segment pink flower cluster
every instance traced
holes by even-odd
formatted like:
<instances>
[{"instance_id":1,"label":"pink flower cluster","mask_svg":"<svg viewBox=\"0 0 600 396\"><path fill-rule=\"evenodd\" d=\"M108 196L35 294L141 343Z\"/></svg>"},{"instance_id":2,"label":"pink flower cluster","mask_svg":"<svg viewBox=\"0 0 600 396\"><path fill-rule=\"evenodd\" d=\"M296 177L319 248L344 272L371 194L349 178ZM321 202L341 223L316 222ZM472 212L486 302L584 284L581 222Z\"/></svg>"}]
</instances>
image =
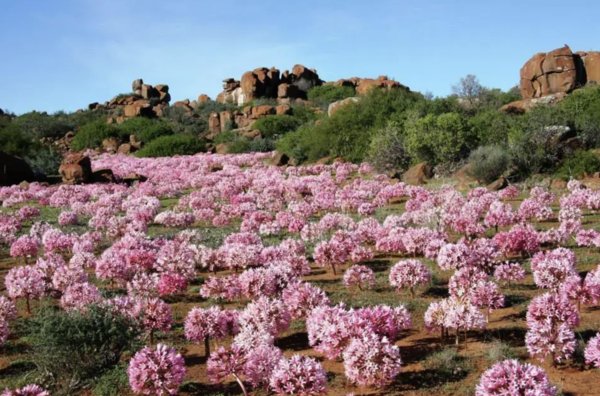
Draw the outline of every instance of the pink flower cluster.
<instances>
[{"instance_id":1,"label":"pink flower cluster","mask_svg":"<svg viewBox=\"0 0 600 396\"><path fill-rule=\"evenodd\" d=\"M178 388L182 384L186 372L184 359L177 353L175 349L170 348L163 344L159 344L154 348L147 347L136 353L131 360L127 371L131 388L135 392L139 394L163 396L161 395L174 395L178 394Z\"/></svg>"}]
</instances>

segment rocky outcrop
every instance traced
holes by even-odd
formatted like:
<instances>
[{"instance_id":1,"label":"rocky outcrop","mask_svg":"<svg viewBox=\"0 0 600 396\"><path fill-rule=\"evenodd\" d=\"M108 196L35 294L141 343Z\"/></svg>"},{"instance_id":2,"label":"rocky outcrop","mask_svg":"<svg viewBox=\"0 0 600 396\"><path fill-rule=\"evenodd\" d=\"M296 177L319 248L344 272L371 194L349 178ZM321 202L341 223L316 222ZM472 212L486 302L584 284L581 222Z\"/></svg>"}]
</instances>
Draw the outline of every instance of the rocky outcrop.
<instances>
[{"instance_id":1,"label":"rocky outcrop","mask_svg":"<svg viewBox=\"0 0 600 396\"><path fill-rule=\"evenodd\" d=\"M235 130L244 136L251 138L259 137L259 135L248 133L252 130L252 126L256 120L276 114L288 114L291 110L290 106L284 105L277 106L265 105L259 106L248 106L241 110L217 112L211 113L208 120L209 132L208 138L214 138L217 134L226 130Z\"/></svg>"},{"instance_id":2,"label":"rocky outcrop","mask_svg":"<svg viewBox=\"0 0 600 396\"><path fill-rule=\"evenodd\" d=\"M10 155L0 150L0 186L9 186L18 184L24 181L31 182L35 179L33 171L26 161L21 158Z\"/></svg>"},{"instance_id":3,"label":"rocky outcrop","mask_svg":"<svg viewBox=\"0 0 600 396\"><path fill-rule=\"evenodd\" d=\"M520 88L523 99L538 98L558 93L567 93L572 91L580 80L578 80L577 69L574 55L568 46L565 46L547 53L538 53L525 63L520 72Z\"/></svg>"},{"instance_id":4,"label":"rocky outcrop","mask_svg":"<svg viewBox=\"0 0 600 396\"><path fill-rule=\"evenodd\" d=\"M341 79L335 82L327 83L332 85L353 87L358 95L366 95L372 88L389 89L387 90L396 89L404 89L408 91L411 90L407 87L394 80L389 79L387 76L380 76L376 79L355 77L348 79Z\"/></svg>"},{"instance_id":5,"label":"rocky outcrop","mask_svg":"<svg viewBox=\"0 0 600 396\"><path fill-rule=\"evenodd\" d=\"M154 86L144 83L142 79L135 79L132 84L132 95L118 95L103 104L96 102L88 105L88 110L98 110L103 109L111 111L113 115L106 120L110 123L121 123L127 118L140 116L153 117L159 117L163 115L163 109L168 106L171 99L168 85L162 84Z\"/></svg>"},{"instance_id":6,"label":"rocky outcrop","mask_svg":"<svg viewBox=\"0 0 600 396\"><path fill-rule=\"evenodd\" d=\"M241 80L237 80L230 78L224 80L223 91L217 96L216 100L221 103L232 103L240 106L254 99L265 98L280 99L283 104L288 99L306 98L306 94L310 89L323 83L314 69L309 69L302 65L295 65L290 73L287 69L282 74L279 69L273 67L269 69L264 67L258 68L247 72L242 75Z\"/></svg>"}]
</instances>

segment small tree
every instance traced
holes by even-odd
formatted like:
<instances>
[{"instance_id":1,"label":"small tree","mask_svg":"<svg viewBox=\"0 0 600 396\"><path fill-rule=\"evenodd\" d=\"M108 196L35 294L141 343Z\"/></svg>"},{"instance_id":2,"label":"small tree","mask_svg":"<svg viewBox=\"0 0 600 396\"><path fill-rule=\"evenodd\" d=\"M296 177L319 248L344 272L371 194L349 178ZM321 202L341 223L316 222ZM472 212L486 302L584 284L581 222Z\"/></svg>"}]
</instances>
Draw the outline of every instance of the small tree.
<instances>
[{"instance_id":1,"label":"small tree","mask_svg":"<svg viewBox=\"0 0 600 396\"><path fill-rule=\"evenodd\" d=\"M484 92L485 88L481 85L477 77L473 74L469 74L465 77L461 78L457 84L452 86L452 92L460 98L465 99L471 106L475 105L480 95Z\"/></svg>"}]
</instances>

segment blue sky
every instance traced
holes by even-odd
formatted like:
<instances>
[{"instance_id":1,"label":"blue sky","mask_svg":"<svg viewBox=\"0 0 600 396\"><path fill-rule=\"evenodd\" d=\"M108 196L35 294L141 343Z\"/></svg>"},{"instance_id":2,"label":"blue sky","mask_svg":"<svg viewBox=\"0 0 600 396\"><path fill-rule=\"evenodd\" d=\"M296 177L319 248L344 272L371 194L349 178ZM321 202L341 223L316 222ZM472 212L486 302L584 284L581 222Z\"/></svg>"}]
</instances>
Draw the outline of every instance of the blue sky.
<instances>
[{"instance_id":1,"label":"blue sky","mask_svg":"<svg viewBox=\"0 0 600 396\"><path fill-rule=\"evenodd\" d=\"M192 0L20 0L4 2L0 16L1 80L0 107L20 114L34 109L51 112L59 110L73 111L95 101L104 102L117 94L131 91L131 81L138 77L153 85L168 83L173 100L194 99L202 92L214 98L220 91L223 78L240 78L243 72L262 66L291 69L297 62L316 69L324 81L355 76L374 77L387 74L414 90L441 96L449 94L453 84L469 73L477 75L485 86L508 89L518 83L520 66L535 53L548 51L566 44L574 50L600 50L600 26L597 22L600 6L599 1L515 0L306 0L302 1Z\"/></svg>"}]
</instances>

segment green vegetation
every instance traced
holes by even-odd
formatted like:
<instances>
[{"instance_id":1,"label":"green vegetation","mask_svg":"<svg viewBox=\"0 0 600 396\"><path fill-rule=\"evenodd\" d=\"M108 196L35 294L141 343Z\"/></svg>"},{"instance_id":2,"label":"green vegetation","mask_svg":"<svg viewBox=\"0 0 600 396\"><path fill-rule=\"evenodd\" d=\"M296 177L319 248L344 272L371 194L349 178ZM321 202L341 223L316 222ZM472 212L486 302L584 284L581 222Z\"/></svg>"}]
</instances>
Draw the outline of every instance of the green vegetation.
<instances>
[{"instance_id":1,"label":"green vegetation","mask_svg":"<svg viewBox=\"0 0 600 396\"><path fill-rule=\"evenodd\" d=\"M314 102L317 104L328 104L351 97L355 96L355 90L353 87L343 86L325 85L315 87L309 91L307 95L309 100Z\"/></svg>"},{"instance_id":2,"label":"green vegetation","mask_svg":"<svg viewBox=\"0 0 600 396\"><path fill-rule=\"evenodd\" d=\"M480 146L471 153L469 157L470 170L473 176L478 180L486 184L490 183L497 179L507 170L509 162L509 156L500 146Z\"/></svg>"},{"instance_id":3,"label":"green vegetation","mask_svg":"<svg viewBox=\"0 0 600 396\"><path fill-rule=\"evenodd\" d=\"M204 140L195 136L185 135L172 135L170 136L163 136L153 140L136 153L136 157L164 157L178 155L192 155L206 150L206 144Z\"/></svg>"},{"instance_id":4,"label":"green vegetation","mask_svg":"<svg viewBox=\"0 0 600 396\"><path fill-rule=\"evenodd\" d=\"M600 157L596 153L588 151L576 151L572 157L566 158L558 168L556 172L556 176L565 180L581 178L585 174L592 175L596 172L600 172Z\"/></svg>"},{"instance_id":5,"label":"green vegetation","mask_svg":"<svg viewBox=\"0 0 600 396\"><path fill-rule=\"evenodd\" d=\"M128 137L130 135L135 135L138 140L144 143L148 143L157 138L162 136L166 136L174 134L174 131L169 123L163 120L156 120L143 117L136 117L126 120L125 122L118 126L122 136Z\"/></svg>"},{"instance_id":6,"label":"green vegetation","mask_svg":"<svg viewBox=\"0 0 600 396\"><path fill-rule=\"evenodd\" d=\"M297 129L301 125L302 121L295 117L288 115L275 115L273 116L265 117L258 120L253 124L252 128L261 131L263 137L268 138L275 138L278 136L282 136L289 132Z\"/></svg>"},{"instance_id":7,"label":"green vegetation","mask_svg":"<svg viewBox=\"0 0 600 396\"><path fill-rule=\"evenodd\" d=\"M39 380L54 390L53 394L72 394L74 390L92 385L100 375L116 366L124 352L129 351L133 352L138 346L137 338L140 334L137 325L121 316L116 315L106 308L89 307L85 313L76 311L68 312L51 308L44 308L29 321L27 338L32 352L27 356L35 366Z\"/></svg>"},{"instance_id":8,"label":"green vegetation","mask_svg":"<svg viewBox=\"0 0 600 396\"><path fill-rule=\"evenodd\" d=\"M118 127L113 124L107 124L105 120L98 120L82 127L76 134L72 142L71 147L74 150L92 149L101 146L103 140L111 138L121 139L124 136Z\"/></svg>"}]
</instances>

